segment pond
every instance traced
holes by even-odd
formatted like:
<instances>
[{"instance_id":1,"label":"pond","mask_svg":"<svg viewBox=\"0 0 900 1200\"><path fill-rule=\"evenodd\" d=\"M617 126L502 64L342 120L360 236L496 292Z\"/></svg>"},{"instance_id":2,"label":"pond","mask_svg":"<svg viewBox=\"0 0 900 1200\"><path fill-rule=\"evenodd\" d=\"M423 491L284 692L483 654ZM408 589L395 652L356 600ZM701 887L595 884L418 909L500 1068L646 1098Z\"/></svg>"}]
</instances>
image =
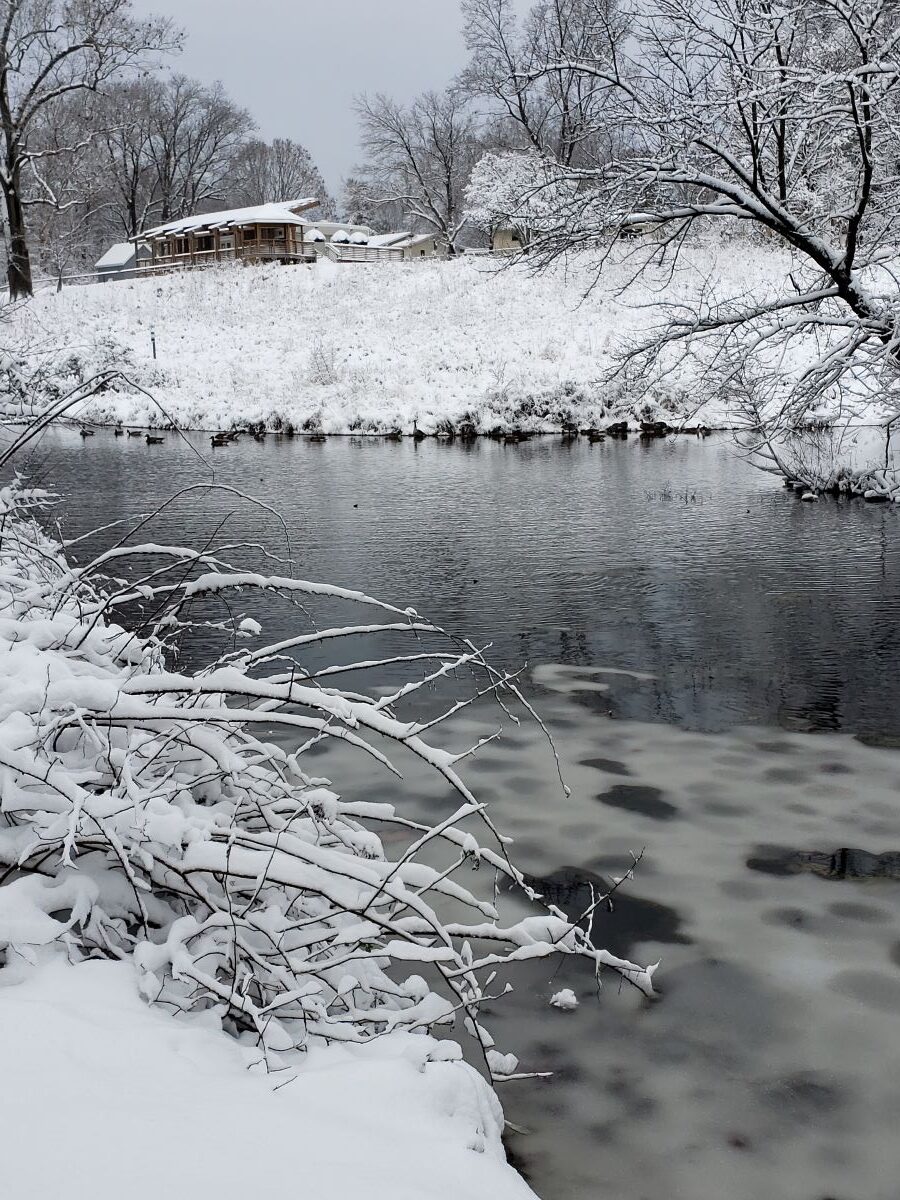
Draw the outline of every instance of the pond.
<instances>
[{"instance_id":1,"label":"pond","mask_svg":"<svg viewBox=\"0 0 900 1200\"><path fill-rule=\"evenodd\" d=\"M601 991L571 967L528 967L490 1017L499 1046L554 1078L503 1086L514 1159L544 1200L614 1195L633 1200L759 1200L896 1200L900 1156L900 859L870 857L900 851L900 510L835 499L808 505L742 461L728 437L649 442L399 443L361 439L244 441L220 451L194 439L221 483L258 496L283 514L298 572L409 606L484 645L498 665L528 666L527 691L552 731L572 795L562 795L546 744L535 727L512 728L471 761L466 779L516 841L517 860L562 907L582 911L592 883L624 874L637 856L635 875L600 924L602 943L641 962L661 961L654 1004L608 981ZM146 511L180 488L209 478L191 447L170 433L160 447L102 432L88 442L61 430L45 437L30 469L66 498L66 535ZM153 539L206 542L227 517L218 540L256 542L283 554L285 533L270 515L220 491L180 500L153 524ZM433 815L446 810L446 794L415 772L407 782L413 807ZM339 783L383 800L395 785L354 765ZM579 994L578 1011L560 1013L546 1003L563 986ZM273 605L266 634L279 637L285 615Z\"/></svg>"}]
</instances>

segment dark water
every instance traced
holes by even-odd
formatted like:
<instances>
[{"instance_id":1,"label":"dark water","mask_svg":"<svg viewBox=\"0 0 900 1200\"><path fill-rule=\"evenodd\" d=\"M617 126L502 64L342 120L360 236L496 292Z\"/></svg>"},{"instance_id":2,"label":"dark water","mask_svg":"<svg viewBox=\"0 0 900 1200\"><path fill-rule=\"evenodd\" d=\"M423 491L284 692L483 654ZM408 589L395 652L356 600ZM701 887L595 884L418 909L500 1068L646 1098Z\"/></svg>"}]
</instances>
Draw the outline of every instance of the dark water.
<instances>
[{"instance_id":1,"label":"dark water","mask_svg":"<svg viewBox=\"0 0 900 1200\"><path fill-rule=\"evenodd\" d=\"M516 841L517 860L561 906L582 910L591 888L640 859L634 881L599 926L604 945L643 962L659 961L660 1001L650 1004L609 981L601 992L573 967L528 966L515 979L517 992L497 1005L490 1024L501 1048L517 1052L524 1067L557 1072L551 1081L508 1084L501 1095L510 1121L526 1132L510 1137L511 1150L543 1200L617 1195L626 1200L897 1200L900 1177L900 881L833 876L798 864L851 846L876 854L900 850L900 684L897 669L900 634L900 511L856 502L805 504L741 462L727 440L590 445L543 440L513 446L338 440L317 444L269 440L216 452L217 479L260 496L284 514L299 572L413 606L451 628L493 645L492 658L506 665L530 664L529 692L553 731L572 795L562 796L545 744L533 727L511 728L473 760L466 779ZM66 534L145 510L206 475L194 455L171 437L161 448L100 433L89 445L60 432L44 442L36 469L66 496ZM154 540L203 541L227 518L218 540L253 541L283 554L284 534L274 519L217 492L172 507L152 528ZM360 762L338 762L341 790L394 799L396 783ZM446 810L446 793L405 763L410 809L429 816ZM558 1012L546 1002L561 987L573 987L582 1003L575 1013ZM285 635L288 616L274 605L266 623L267 638ZM466 717L456 735L462 744L480 732ZM258 550L231 555L259 562Z\"/></svg>"},{"instance_id":2,"label":"dark water","mask_svg":"<svg viewBox=\"0 0 900 1200\"><path fill-rule=\"evenodd\" d=\"M596 706L622 717L676 722L693 729L718 730L749 721L791 728L900 733L900 540L900 510L848 501L805 504L738 459L729 440L561 445L555 438L508 446L482 441L469 446L338 438L323 444L273 439L210 452L206 438L197 440L221 481L261 497L284 514L301 572L404 604L494 647L493 658L506 665L557 663L571 667L599 665L654 675L653 680L629 680ZM101 433L85 447L75 435L57 433L43 444L39 473L67 497L67 532L82 533L98 521L125 518L160 503L180 487L209 478L196 457L176 438L159 447ZM219 541L247 539L283 552L283 538L275 522L219 493L177 504L152 528L155 535L203 542L226 517Z\"/></svg>"}]
</instances>

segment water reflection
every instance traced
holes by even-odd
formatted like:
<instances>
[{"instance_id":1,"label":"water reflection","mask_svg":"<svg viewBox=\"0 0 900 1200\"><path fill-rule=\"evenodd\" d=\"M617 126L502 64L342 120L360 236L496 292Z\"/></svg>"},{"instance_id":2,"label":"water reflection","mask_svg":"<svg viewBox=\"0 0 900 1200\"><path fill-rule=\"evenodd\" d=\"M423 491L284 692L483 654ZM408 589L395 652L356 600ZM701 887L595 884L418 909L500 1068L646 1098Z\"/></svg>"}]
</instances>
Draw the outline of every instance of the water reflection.
<instances>
[{"instance_id":1,"label":"water reflection","mask_svg":"<svg viewBox=\"0 0 900 1200\"><path fill-rule=\"evenodd\" d=\"M273 438L229 447L212 460L220 481L259 496L283 513L299 568L310 576L352 586L419 608L448 627L493 645L493 658L514 668L525 662L625 669L639 678L604 675L605 690L585 688L578 700L593 711L714 731L750 721L794 729L847 730L876 735L900 734L900 675L894 670L900 648L900 513L893 507L831 500L808 506L740 460L728 439L593 444L539 439L517 445L337 439L324 444ZM130 517L204 477L196 456L179 440L159 448L101 433L85 447L77 436L57 431L41 443L40 475L67 495L67 531L78 535L101 520ZM274 552L286 553L284 534L270 517L219 493L172 505L153 528L160 539L205 541L224 520L220 541L264 542Z\"/></svg>"}]
</instances>

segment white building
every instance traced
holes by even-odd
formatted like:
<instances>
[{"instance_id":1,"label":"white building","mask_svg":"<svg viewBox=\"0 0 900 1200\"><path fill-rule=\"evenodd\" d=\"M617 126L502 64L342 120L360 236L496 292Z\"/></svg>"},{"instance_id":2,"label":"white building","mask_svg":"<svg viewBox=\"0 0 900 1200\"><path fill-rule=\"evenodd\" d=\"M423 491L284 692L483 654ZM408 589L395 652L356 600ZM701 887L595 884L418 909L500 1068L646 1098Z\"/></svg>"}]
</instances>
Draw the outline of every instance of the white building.
<instances>
[{"instance_id":1,"label":"white building","mask_svg":"<svg viewBox=\"0 0 900 1200\"><path fill-rule=\"evenodd\" d=\"M95 269L98 283L113 280L131 279L137 275L139 263L148 262L151 256L150 248L144 243L123 242L112 245L95 264Z\"/></svg>"}]
</instances>

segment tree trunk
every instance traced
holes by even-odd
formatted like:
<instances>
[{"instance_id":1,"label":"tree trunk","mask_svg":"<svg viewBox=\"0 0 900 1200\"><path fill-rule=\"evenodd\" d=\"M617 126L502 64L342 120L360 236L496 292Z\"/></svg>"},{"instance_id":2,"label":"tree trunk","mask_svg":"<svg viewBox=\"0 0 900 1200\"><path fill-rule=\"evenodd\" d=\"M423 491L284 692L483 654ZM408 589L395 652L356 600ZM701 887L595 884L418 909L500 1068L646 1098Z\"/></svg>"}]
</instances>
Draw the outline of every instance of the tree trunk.
<instances>
[{"instance_id":1,"label":"tree trunk","mask_svg":"<svg viewBox=\"0 0 900 1200\"><path fill-rule=\"evenodd\" d=\"M9 231L8 263L9 300L14 301L33 294L31 266L23 210L19 188L19 172L15 170L10 172L10 183L4 188L4 193Z\"/></svg>"}]
</instances>

